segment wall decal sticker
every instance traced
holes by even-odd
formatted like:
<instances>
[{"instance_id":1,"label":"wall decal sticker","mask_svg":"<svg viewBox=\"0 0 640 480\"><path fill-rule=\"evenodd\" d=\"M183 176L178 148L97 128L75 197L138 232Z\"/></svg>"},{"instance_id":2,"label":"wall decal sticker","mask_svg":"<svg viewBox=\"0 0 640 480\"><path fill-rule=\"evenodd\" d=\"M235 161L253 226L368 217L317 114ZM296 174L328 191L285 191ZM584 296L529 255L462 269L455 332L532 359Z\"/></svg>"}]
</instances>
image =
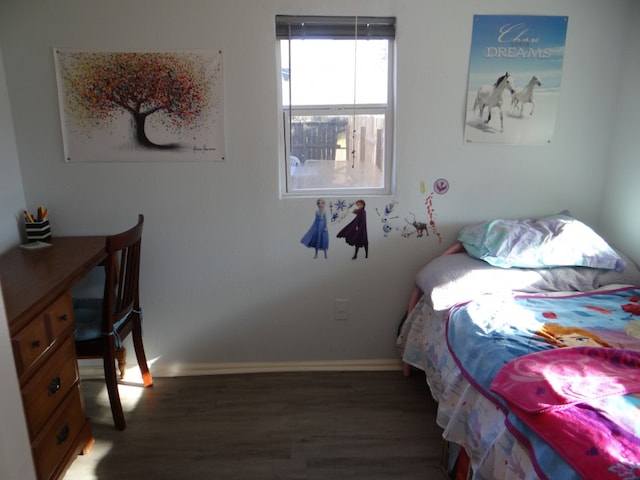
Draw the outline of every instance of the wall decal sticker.
<instances>
[{"instance_id":1,"label":"wall decal sticker","mask_svg":"<svg viewBox=\"0 0 640 480\"><path fill-rule=\"evenodd\" d=\"M433 183L433 191L427 193L427 188L424 181L420 182L419 189L424 198L425 211L421 213L417 209L403 213L399 207L400 202L395 199L381 207L375 207L375 211L379 220L384 237L388 238L394 235L398 235L402 238L438 238L438 243L442 243L442 236L437 227L434 203L434 198L445 194L449 191L450 183L446 178L438 178ZM337 238L344 238L347 243L355 247L353 259L357 258L361 247L365 248L365 258L368 258L368 245L369 247L367 220L364 200L353 201L342 199L336 199L329 202L330 218L330 223L340 224L353 214L357 216L338 232Z\"/></svg>"},{"instance_id":2,"label":"wall decal sticker","mask_svg":"<svg viewBox=\"0 0 640 480\"><path fill-rule=\"evenodd\" d=\"M384 208L384 213L382 216L378 208L376 208L376 212L381 219L384 236L387 237L390 232L392 232L393 228L392 220L398 219L400 217L397 215L392 215L398 202L394 200L394 201L388 204Z\"/></svg>"},{"instance_id":3,"label":"wall decal sticker","mask_svg":"<svg viewBox=\"0 0 640 480\"><path fill-rule=\"evenodd\" d=\"M321 198L316 201L317 209L315 213L313 222L311 226L300 241L304 245L309 248L313 248L315 253L314 258L318 258L318 251L322 250L324 254L324 258L327 259L327 252L329 245L329 239L327 225L327 218L325 210L325 200Z\"/></svg>"},{"instance_id":4,"label":"wall decal sticker","mask_svg":"<svg viewBox=\"0 0 640 480\"><path fill-rule=\"evenodd\" d=\"M447 192L449 188L449 183L446 179L440 178L434 182L433 189L435 193L439 194L443 194Z\"/></svg>"},{"instance_id":5,"label":"wall decal sticker","mask_svg":"<svg viewBox=\"0 0 640 480\"><path fill-rule=\"evenodd\" d=\"M442 240L441 235L436 226L435 217L435 212L433 206L433 191L426 197L425 202L426 208L429 219L429 225L434 233L438 238L440 244Z\"/></svg>"},{"instance_id":6,"label":"wall decal sticker","mask_svg":"<svg viewBox=\"0 0 640 480\"><path fill-rule=\"evenodd\" d=\"M424 203L426 208L426 212L428 220L423 220L418 218L415 213L409 212L410 218L405 218L405 222L409 225L404 225L401 232L401 237L408 238L413 236L420 237L428 237L432 233L438 238L438 242L442 243L442 237L436 225L436 215L433 203L434 194L443 195L449 191L449 181L443 178L438 178L433 185L433 191L426 196ZM423 180L420 183L420 193L426 194L426 186Z\"/></svg>"},{"instance_id":7,"label":"wall decal sticker","mask_svg":"<svg viewBox=\"0 0 640 480\"><path fill-rule=\"evenodd\" d=\"M355 202L356 208L352 213L355 214L355 218L337 233L337 238L344 238L347 244L355 247L354 253L352 259L357 259L358 253L360 248L364 246L365 258L368 258L369 251L369 247L367 227L367 220L365 208L366 204L364 200L360 199Z\"/></svg>"},{"instance_id":8,"label":"wall decal sticker","mask_svg":"<svg viewBox=\"0 0 640 480\"><path fill-rule=\"evenodd\" d=\"M354 206L354 202L349 202L345 200L337 199L334 203L333 200L330 204L331 220L332 223L339 223L350 213L350 209Z\"/></svg>"},{"instance_id":9,"label":"wall decal sticker","mask_svg":"<svg viewBox=\"0 0 640 480\"><path fill-rule=\"evenodd\" d=\"M410 221L405 217L406 222L413 227L414 231L403 236L407 237L415 233L417 237L421 237L426 234L427 236L429 235L427 223L422 222L417 220L415 214L411 212L408 213L414 218Z\"/></svg>"}]
</instances>

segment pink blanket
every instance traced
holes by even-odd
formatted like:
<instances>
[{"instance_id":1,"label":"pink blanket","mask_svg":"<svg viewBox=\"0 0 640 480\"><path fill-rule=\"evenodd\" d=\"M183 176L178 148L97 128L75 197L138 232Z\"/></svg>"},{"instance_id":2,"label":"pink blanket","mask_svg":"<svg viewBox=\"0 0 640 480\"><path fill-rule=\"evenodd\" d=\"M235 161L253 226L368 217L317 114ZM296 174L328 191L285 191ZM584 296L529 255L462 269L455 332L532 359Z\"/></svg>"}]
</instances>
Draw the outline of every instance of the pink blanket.
<instances>
[{"instance_id":1,"label":"pink blanket","mask_svg":"<svg viewBox=\"0 0 640 480\"><path fill-rule=\"evenodd\" d=\"M602 347L573 347L546 350L519 357L506 364L494 379L490 389L502 396L514 414L558 451L583 478L602 479L640 479L640 352Z\"/></svg>"}]
</instances>

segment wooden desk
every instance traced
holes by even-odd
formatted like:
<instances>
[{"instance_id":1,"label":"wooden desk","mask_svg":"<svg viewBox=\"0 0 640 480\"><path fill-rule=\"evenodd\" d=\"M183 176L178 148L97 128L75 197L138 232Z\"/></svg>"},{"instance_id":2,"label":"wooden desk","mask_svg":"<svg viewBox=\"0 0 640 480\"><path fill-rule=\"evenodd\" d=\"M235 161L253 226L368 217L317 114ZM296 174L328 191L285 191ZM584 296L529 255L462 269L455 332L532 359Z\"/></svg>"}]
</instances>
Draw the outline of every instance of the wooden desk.
<instances>
[{"instance_id":1,"label":"wooden desk","mask_svg":"<svg viewBox=\"0 0 640 480\"><path fill-rule=\"evenodd\" d=\"M85 415L73 335L74 326L71 290L75 283L105 259L105 237L60 237L52 240L52 247L29 251L16 247L0 255L0 279L2 283L9 330L38 480L51 480L60 478L79 453L86 453L93 443L91 424Z\"/></svg>"}]
</instances>

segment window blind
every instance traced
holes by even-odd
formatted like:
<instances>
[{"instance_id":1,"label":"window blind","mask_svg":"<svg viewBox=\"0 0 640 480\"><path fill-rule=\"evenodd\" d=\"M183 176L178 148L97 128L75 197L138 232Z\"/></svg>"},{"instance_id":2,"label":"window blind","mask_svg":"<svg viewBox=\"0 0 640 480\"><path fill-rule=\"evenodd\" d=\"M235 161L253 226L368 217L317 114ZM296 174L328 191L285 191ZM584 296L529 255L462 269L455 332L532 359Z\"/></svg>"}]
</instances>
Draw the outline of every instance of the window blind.
<instances>
[{"instance_id":1,"label":"window blind","mask_svg":"<svg viewBox=\"0 0 640 480\"><path fill-rule=\"evenodd\" d=\"M395 17L371 17L329 16L302 16L276 15L276 38L280 40L293 39L316 39L320 38L339 39L359 38L391 39L395 38Z\"/></svg>"}]
</instances>

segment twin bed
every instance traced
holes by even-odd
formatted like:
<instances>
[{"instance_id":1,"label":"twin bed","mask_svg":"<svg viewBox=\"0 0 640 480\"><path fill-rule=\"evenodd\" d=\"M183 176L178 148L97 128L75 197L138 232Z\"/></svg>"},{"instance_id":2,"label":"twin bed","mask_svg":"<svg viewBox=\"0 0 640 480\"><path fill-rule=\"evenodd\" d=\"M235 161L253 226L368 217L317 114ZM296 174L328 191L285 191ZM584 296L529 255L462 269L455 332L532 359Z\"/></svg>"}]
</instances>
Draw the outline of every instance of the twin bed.
<instances>
[{"instance_id":1,"label":"twin bed","mask_svg":"<svg viewBox=\"0 0 640 480\"><path fill-rule=\"evenodd\" d=\"M613 249L591 229L564 212L554 216L523 220L496 220L462 228L456 245L423 267L416 276L416 289L409 303L409 314L401 327L397 341L405 365L422 370L438 407L437 421L451 447L447 467L451 471L460 450L469 460L473 479L640 479L640 271L631 259Z\"/></svg>"}]
</instances>

